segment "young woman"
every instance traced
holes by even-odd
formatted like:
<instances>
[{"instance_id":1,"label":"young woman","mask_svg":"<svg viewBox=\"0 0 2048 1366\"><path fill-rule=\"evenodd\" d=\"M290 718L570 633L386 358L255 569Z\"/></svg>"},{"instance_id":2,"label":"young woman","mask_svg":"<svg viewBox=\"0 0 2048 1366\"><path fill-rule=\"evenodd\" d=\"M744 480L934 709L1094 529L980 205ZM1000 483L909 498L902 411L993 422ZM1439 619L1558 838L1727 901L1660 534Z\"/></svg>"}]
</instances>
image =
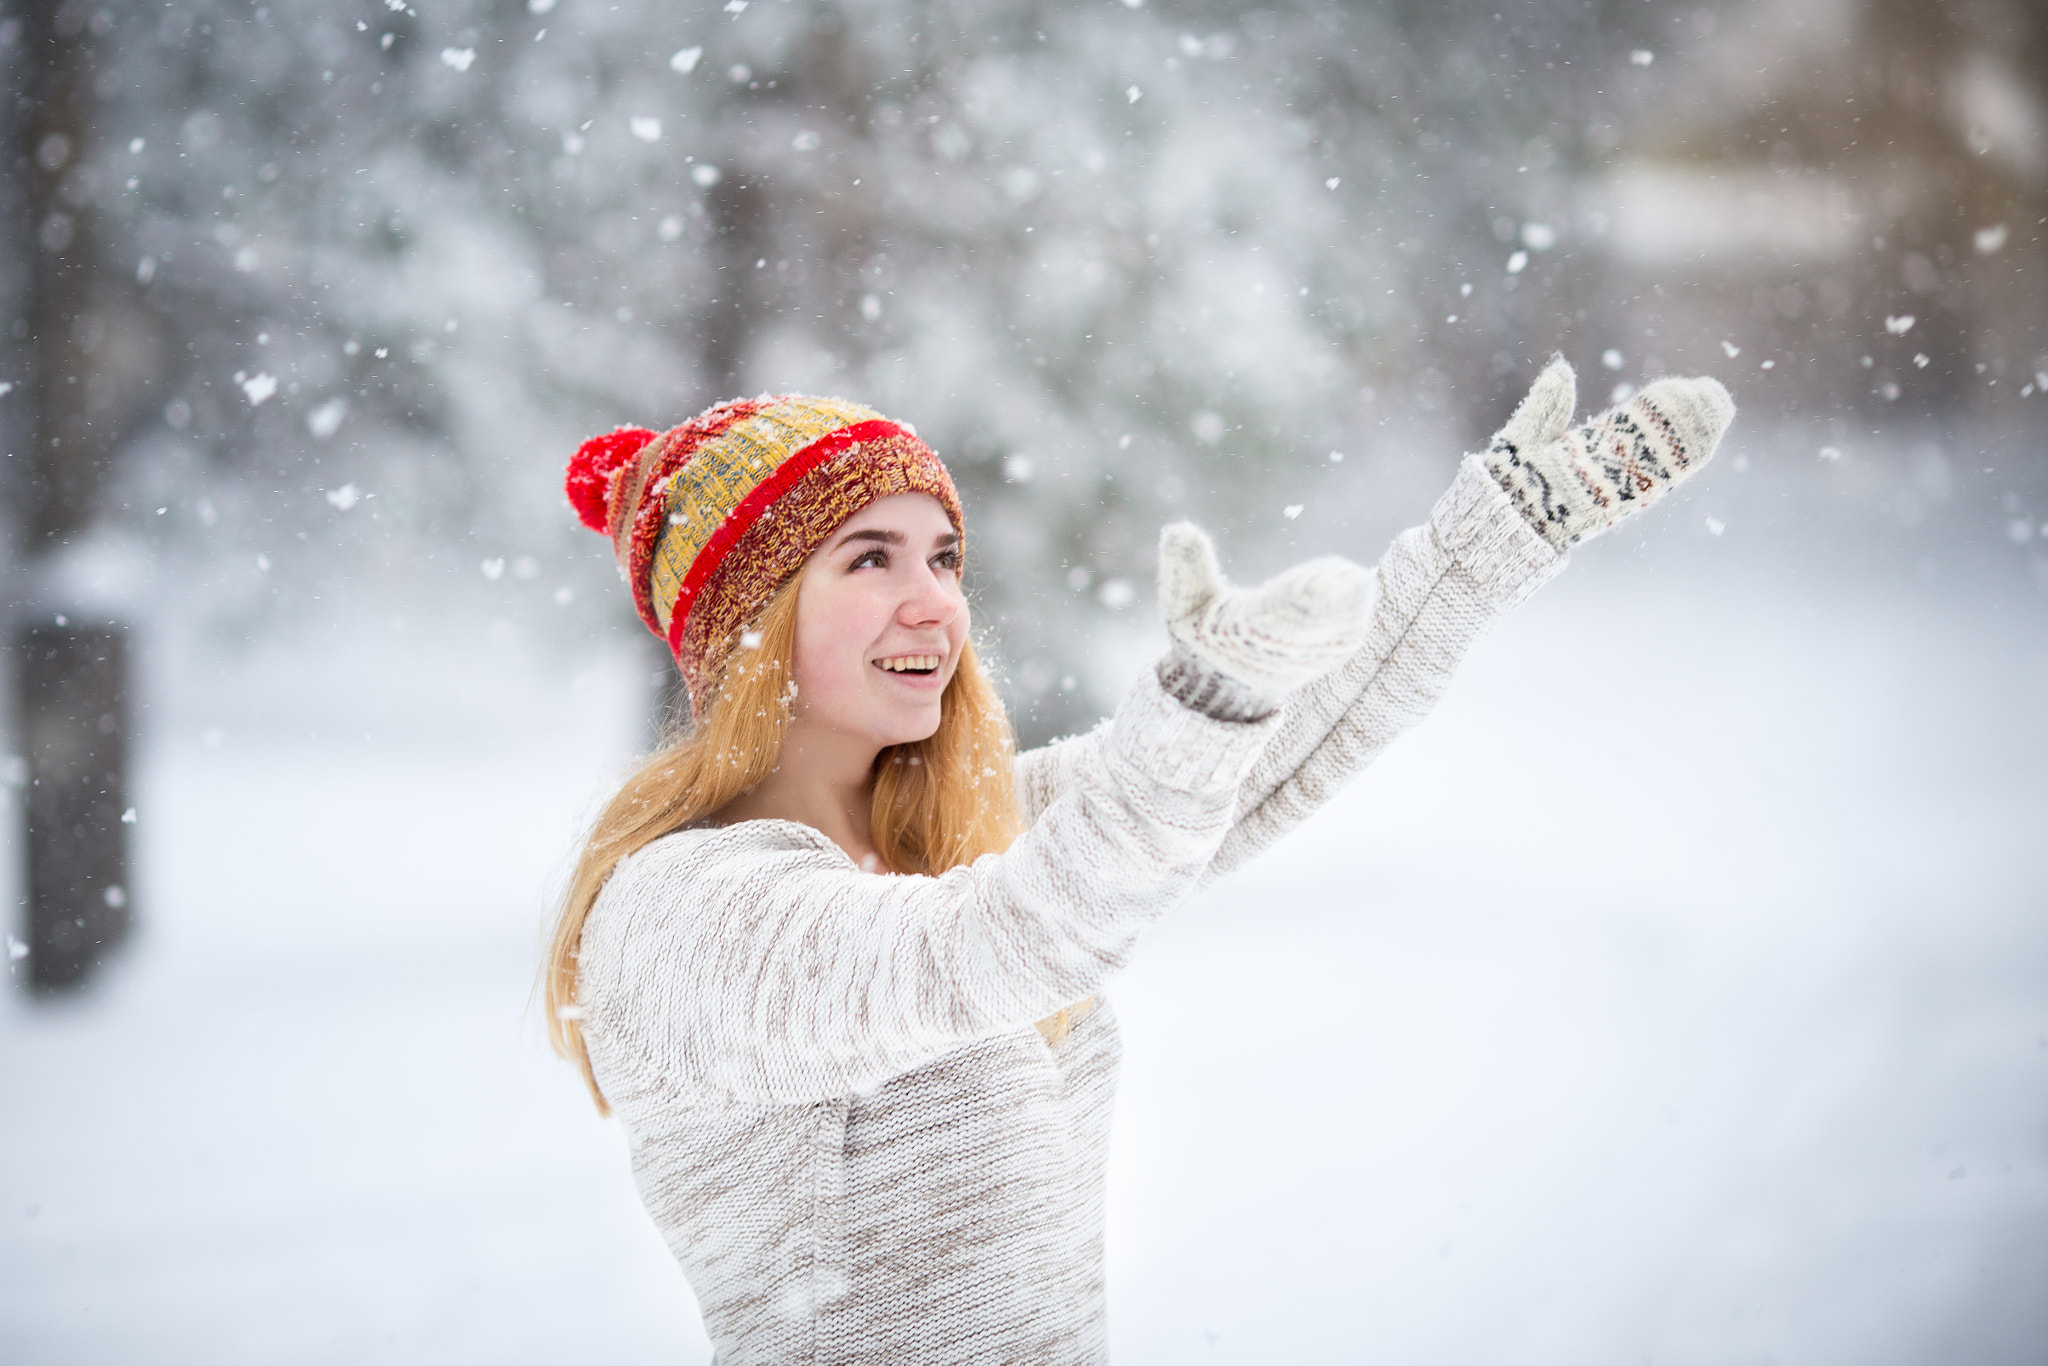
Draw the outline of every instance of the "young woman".
<instances>
[{"instance_id":1,"label":"young woman","mask_svg":"<svg viewBox=\"0 0 2048 1366\"><path fill-rule=\"evenodd\" d=\"M1103 987L1147 925L1302 818L1432 704L1475 634L1562 566L1565 548L1656 498L1710 456L1733 407L1714 380L1668 380L1571 431L1573 375L1555 360L1483 456L1468 457L1427 524L1400 536L1371 573L1340 559L1315 560L1248 592L1224 584L1204 534L1184 523L1162 533L1159 601L1174 645L1093 733L1016 757L1002 706L974 658L961 582L964 523L950 477L912 430L845 401L778 396L721 405L663 434L628 428L588 442L570 465L569 496L587 523L610 535L644 621L669 642L689 691L692 724L627 778L584 844L544 972L554 1043L627 1130L638 1189L691 1283L722 1363L1103 1362L1103 1173L1119 1036Z\"/></svg>"}]
</instances>

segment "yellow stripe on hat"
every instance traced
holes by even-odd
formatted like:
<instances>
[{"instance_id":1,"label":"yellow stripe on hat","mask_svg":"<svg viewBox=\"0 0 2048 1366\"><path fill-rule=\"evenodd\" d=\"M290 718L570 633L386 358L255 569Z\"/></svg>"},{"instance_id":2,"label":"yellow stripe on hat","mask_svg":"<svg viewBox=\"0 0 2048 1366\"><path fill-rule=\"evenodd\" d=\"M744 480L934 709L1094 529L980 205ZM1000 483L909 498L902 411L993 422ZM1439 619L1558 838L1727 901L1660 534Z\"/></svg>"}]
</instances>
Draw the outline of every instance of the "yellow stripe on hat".
<instances>
[{"instance_id":1,"label":"yellow stripe on hat","mask_svg":"<svg viewBox=\"0 0 2048 1366\"><path fill-rule=\"evenodd\" d=\"M880 419L881 415L864 406L836 399L795 397L748 416L697 448L671 479L663 495L666 524L658 536L650 570L651 602L664 634L669 629L672 610L693 563L719 527L741 502L785 461L834 431L861 422Z\"/></svg>"}]
</instances>

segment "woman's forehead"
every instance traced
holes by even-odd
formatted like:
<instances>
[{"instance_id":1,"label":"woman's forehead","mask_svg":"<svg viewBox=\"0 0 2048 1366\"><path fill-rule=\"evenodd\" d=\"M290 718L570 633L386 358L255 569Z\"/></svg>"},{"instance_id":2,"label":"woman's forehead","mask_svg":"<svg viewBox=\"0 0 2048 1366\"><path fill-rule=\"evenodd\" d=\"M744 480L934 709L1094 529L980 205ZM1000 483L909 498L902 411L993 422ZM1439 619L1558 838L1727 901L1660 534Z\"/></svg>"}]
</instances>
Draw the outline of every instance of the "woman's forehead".
<instances>
[{"instance_id":1,"label":"woman's forehead","mask_svg":"<svg viewBox=\"0 0 2048 1366\"><path fill-rule=\"evenodd\" d=\"M867 504L841 524L830 539L835 541L850 530L893 530L912 537L935 539L953 534L954 529L945 509L938 499L926 493L908 492L883 497Z\"/></svg>"}]
</instances>

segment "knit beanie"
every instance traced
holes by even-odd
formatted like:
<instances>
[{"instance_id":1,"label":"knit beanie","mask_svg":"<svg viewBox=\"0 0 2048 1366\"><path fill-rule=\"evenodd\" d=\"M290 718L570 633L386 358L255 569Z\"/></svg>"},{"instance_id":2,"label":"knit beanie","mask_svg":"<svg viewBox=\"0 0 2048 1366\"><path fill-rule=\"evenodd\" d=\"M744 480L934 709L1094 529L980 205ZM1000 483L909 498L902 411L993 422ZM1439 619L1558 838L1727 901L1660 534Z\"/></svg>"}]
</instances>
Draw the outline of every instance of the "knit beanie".
<instances>
[{"instance_id":1,"label":"knit beanie","mask_svg":"<svg viewBox=\"0 0 2048 1366\"><path fill-rule=\"evenodd\" d=\"M567 466L566 494L585 526L609 536L642 621L667 642L690 693L693 715L701 719L709 690L741 635L778 588L837 527L871 501L898 493L923 492L939 500L957 533L965 531L955 487L939 458L913 431L861 405L838 399L765 395L722 403L663 433L627 426L584 442Z\"/></svg>"}]
</instances>

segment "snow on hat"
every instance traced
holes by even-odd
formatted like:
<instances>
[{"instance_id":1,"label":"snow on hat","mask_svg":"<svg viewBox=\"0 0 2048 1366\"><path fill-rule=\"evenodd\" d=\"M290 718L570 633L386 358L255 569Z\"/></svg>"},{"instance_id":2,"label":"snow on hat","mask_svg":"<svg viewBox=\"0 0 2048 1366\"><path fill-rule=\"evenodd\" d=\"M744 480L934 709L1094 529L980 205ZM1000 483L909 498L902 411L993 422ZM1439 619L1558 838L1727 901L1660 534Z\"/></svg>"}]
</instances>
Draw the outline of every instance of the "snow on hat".
<instances>
[{"instance_id":1,"label":"snow on hat","mask_svg":"<svg viewBox=\"0 0 2048 1366\"><path fill-rule=\"evenodd\" d=\"M689 690L694 714L701 717L709 689L744 628L826 537L854 513L878 498L906 492L928 493L942 504L957 533L965 531L957 494L943 463L910 429L858 404L839 399L768 395L722 403L663 433L627 426L584 442L569 463L565 491L585 526L609 536L643 622L669 645Z\"/></svg>"}]
</instances>

